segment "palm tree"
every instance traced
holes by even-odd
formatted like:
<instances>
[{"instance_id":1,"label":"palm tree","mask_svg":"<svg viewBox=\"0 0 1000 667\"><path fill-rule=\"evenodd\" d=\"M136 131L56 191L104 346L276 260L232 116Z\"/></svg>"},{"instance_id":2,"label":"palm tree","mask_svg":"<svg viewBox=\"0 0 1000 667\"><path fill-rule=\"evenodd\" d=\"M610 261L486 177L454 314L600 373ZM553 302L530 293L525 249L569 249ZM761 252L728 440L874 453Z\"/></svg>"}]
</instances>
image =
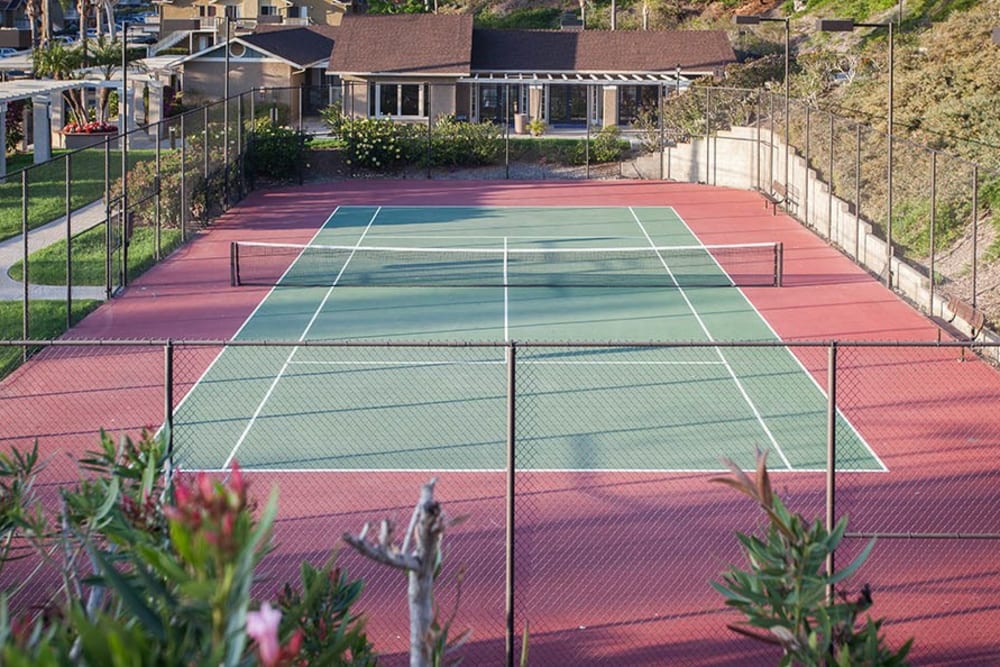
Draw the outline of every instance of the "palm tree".
<instances>
[{"instance_id":1,"label":"palm tree","mask_svg":"<svg viewBox=\"0 0 1000 667\"><path fill-rule=\"evenodd\" d=\"M39 0L25 0L25 14L29 24L31 47L35 49L38 45L38 26L40 10L39 4Z\"/></svg>"},{"instance_id":2,"label":"palm tree","mask_svg":"<svg viewBox=\"0 0 1000 667\"><path fill-rule=\"evenodd\" d=\"M122 45L120 41L111 41L100 35L92 51L88 53L85 39L79 46L67 47L59 42L54 42L45 47L34 50L32 55L34 66L38 76L62 80L80 79L82 75L81 70L85 63L89 68L98 70L105 81L110 81L121 62ZM90 119L85 97L85 91L83 87L66 91L65 96L70 108L70 115L73 121L80 124L86 124ZM111 88L101 87L98 94L98 101L93 120L107 122L111 120L108 115L110 104Z\"/></svg>"}]
</instances>

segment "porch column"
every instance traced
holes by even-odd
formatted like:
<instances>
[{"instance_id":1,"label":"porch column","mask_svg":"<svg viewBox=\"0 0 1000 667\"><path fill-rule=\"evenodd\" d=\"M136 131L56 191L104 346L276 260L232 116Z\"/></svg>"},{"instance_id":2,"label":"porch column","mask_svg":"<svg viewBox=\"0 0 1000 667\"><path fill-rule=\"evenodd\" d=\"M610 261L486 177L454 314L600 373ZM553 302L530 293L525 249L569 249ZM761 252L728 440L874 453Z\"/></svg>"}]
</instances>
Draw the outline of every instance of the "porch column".
<instances>
[{"instance_id":1,"label":"porch column","mask_svg":"<svg viewBox=\"0 0 1000 667\"><path fill-rule=\"evenodd\" d=\"M129 105L130 117L130 129L136 128L140 125L139 120L146 115L147 111L145 105L144 94L146 82L138 81L134 81L130 91Z\"/></svg>"},{"instance_id":2,"label":"porch column","mask_svg":"<svg viewBox=\"0 0 1000 667\"><path fill-rule=\"evenodd\" d=\"M125 100L125 94L134 94L135 90L135 85L131 90L126 91L124 85L119 81L115 87L118 94L119 103L118 107L119 111L118 125L122 132L129 132L137 127L136 120L136 107L133 98L127 99L127 105L123 105L120 101ZM127 106L128 118L126 118L121 114L124 106Z\"/></svg>"},{"instance_id":3,"label":"porch column","mask_svg":"<svg viewBox=\"0 0 1000 667\"><path fill-rule=\"evenodd\" d=\"M162 120L163 101L163 95L164 85L161 81L151 80L146 83L148 91L148 101L147 120L150 125L154 125L158 123Z\"/></svg>"},{"instance_id":4,"label":"porch column","mask_svg":"<svg viewBox=\"0 0 1000 667\"><path fill-rule=\"evenodd\" d=\"M33 107L32 115L33 123L34 164L39 164L51 160L51 141L50 100L49 95L38 95L32 97Z\"/></svg>"},{"instance_id":5,"label":"porch column","mask_svg":"<svg viewBox=\"0 0 1000 667\"><path fill-rule=\"evenodd\" d=\"M618 112L618 87L613 85L603 86L603 127L615 126L619 123Z\"/></svg>"},{"instance_id":6,"label":"porch column","mask_svg":"<svg viewBox=\"0 0 1000 667\"><path fill-rule=\"evenodd\" d=\"M529 107L528 112L529 116L529 120L539 119L544 120L546 115L544 107L544 85L532 84L529 88Z\"/></svg>"},{"instance_id":7,"label":"porch column","mask_svg":"<svg viewBox=\"0 0 1000 667\"><path fill-rule=\"evenodd\" d=\"M52 139L52 146L56 148L65 148L65 141L60 131L67 123L65 108L65 102L62 91L57 91L50 94Z\"/></svg>"}]
</instances>

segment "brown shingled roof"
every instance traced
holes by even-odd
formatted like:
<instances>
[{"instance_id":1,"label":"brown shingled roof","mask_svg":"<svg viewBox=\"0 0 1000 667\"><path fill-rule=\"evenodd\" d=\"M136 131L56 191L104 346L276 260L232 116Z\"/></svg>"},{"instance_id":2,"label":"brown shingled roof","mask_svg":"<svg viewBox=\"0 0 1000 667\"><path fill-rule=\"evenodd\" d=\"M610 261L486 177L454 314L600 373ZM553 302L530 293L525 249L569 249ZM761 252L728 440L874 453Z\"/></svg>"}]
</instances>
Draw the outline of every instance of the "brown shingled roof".
<instances>
[{"instance_id":1,"label":"brown shingled roof","mask_svg":"<svg viewBox=\"0 0 1000 667\"><path fill-rule=\"evenodd\" d=\"M511 30L476 29L473 36L472 69L478 72L547 72L628 73L673 71L679 63L685 73L714 73L736 59L725 31L601 31L595 30L573 31Z\"/></svg>"},{"instance_id":2,"label":"brown shingled roof","mask_svg":"<svg viewBox=\"0 0 1000 667\"><path fill-rule=\"evenodd\" d=\"M435 15L431 14L399 15L344 15L336 37L336 45L330 57L328 73L384 74L443 74L468 75L470 71L473 20L471 15Z\"/></svg>"},{"instance_id":3,"label":"brown shingled roof","mask_svg":"<svg viewBox=\"0 0 1000 667\"><path fill-rule=\"evenodd\" d=\"M287 27L283 26L267 27L262 26L252 34L243 36L242 41L303 67L328 58L334 43L334 37L340 28L329 26Z\"/></svg>"}]
</instances>

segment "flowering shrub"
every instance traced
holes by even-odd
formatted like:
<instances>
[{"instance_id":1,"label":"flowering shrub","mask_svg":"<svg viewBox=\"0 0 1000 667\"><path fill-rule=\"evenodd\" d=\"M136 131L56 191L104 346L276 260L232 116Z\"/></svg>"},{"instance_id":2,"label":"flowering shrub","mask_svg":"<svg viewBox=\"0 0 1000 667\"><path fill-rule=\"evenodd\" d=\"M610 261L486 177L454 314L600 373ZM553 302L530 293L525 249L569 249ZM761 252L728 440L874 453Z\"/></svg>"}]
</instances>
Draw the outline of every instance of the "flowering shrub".
<instances>
[{"instance_id":1,"label":"flowering shrub","mask_svg":"<svg viewBox=\"0 0 1000 667\"><path fill-rule=\"evenodd\" d=\"M347 163L353 167L381 171L393 171L416 161L421 151L422 128L406 123L397 123L385 118L356 118L342 122L340 133L342 138L346 141L348 152Z\"/></svg>"},{"instance_id":2,"label":"flowering shrub","mask_svg":"<svg viewBox=\"0 0 1000 667\"><path fill-rule=\"evenodd\" d=\"M300 175L304 160L304 151L311 140L309 136L295 130L277 125L267 118L257 118L249 127L251 133L247 153L247 168L252 174L281 181L291 180Z\"/></svg>"},{"instance_id":3,"label":"flowering shrub","mask_svg":"<svg viewBox=\"0 0 1000 667\"><path fill-rule=\"evenodd\" d=\"M114 124L104 121L91 121L86 123L73 122L69 123L62 128L62 133L73 134L113 133L118 132L118 126Z\"/></svg>"},{"instance_id":4,"label":"flowering shrub","mask_svg":"<svg viewBox=\"0 0 1000 667\"><path fill-rule=\"evenodd\" d=\"M261 509L249 498L247 482L236 465L226 479L204 473L176 478L171 489L164 442L145 433L137 443L127 439L118 446L103 434L100 449L81 460L81 469L95 474L62 491L63 506L58 517L48 517L31 490L30 480L37 472L37 448L29 454L0 455L0 487L11 501L0 504L0 545L17 536L26 539L40 556L60 570L62 587L50 610L34 618L9 619L5 597L0 594L0 660L10 665L186 665L287 667L303 664L312 656L322 656L321 664L373 665L374 659L357 615L347 609L360 592L360 582L350 582L343 576L304 576L301 588L288 586L277 608L252 597L256 568L268 550L278 502L274 491ZM12 554L0 550L0 568ZM327 639L321 647L309 644L320 638ZM302 572L314 572L307 564Z\"/></svg>"}]
</instances>

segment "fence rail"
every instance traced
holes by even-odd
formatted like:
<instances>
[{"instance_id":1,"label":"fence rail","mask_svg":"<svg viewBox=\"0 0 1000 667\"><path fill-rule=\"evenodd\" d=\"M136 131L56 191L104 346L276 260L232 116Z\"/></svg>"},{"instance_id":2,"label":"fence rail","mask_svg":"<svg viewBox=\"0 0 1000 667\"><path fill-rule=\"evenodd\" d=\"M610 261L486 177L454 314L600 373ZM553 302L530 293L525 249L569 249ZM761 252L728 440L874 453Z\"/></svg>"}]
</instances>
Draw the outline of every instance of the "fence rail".
<instances>
[{"instance_id":1,"label":"fence rail","mask_svg":"<svg viewBox=\"0 0 1000 667\"><path fill-rule=\"evenodd\" d=\"M885 616L891 642L916 635L915 660L979 658L995 649L968 639L990 635L1000 621L997 610L982 608L981 592L1000 587L992 562L1000 529L997 499L1000 373L974 354L997 346L971 343L738 342L610 343L71 340L0 340L0 347L38 351L0 385L0 445L27 447L37 438L47 465L38 487L55 499L59 487L77 480L76 457L94 446L102 426L124 435L168 424L173 466L181 471L224 470L237 458L259 494L279 485L282 504L264 590L293 578L301 558L321 558L336 545L330 537L387 515L405 520L418 484L435 474L446 511L471 518L446 537L447 565L467 567L459 616L482 639L466 648L475 664L500 664L530 620L532 658L598 663L611 650L693 665L727 656L765 664L777 656L724 631L734 619L707 584L739 557L733 530L750 530L761 521L754 507L707 480L723 471L722 456L751 468L755 447L768 449L776 487L793 511L830 521L849 515L851 532L837 556L848 562L872 535L880 540L867 565L845 587L872 586L876 616ZM397 580L347 555L344 566L365 578L370 630L380 651L404 652ZM754 409L707 363L718 356L734 369ZM43 567L18 599L43 599L55 582ZM457 584L445 578L440 600L454 599ZM938 582L963 582L936 594Z\"/></svg>"}]
</instances>

